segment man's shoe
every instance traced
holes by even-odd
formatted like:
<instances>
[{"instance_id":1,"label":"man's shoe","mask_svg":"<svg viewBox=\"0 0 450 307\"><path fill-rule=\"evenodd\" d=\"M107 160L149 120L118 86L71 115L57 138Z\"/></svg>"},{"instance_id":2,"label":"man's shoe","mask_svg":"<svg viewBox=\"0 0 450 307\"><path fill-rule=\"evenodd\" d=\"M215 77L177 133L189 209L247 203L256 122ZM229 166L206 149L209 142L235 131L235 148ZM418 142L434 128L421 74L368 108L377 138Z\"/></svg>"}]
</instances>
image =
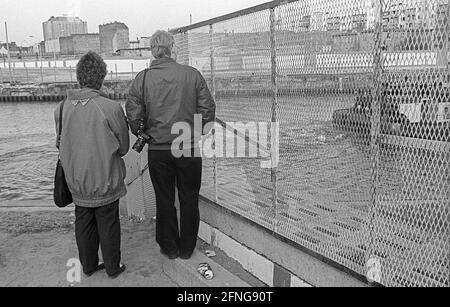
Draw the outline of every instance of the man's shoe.
<instances>
[{"instance_id":1,"label":"man's shoe","mask_svg":"<svg viewBox=\"0 0 450 307\"><path fill-rule=\"evenodd\" d=\"M124 264L120 264L120 266L119 270L116 274L112 275L109 275L110 280L111 279L115 279L120 276L120 275L126 271L126 266Z\"/></svg>"},{"instance_id":2,"label":"man's shoe","mask_svg":"<svg viewBox=\"0 0 450 307\"><path fill-rule=\"evenodd\" d=\"M181 258L179 259L188 260L192 257L194 252L182 252L179 257Z\"/></svg>"},{"instance_id":3,"label":"man's shoe","mask_svg":"<svg viewBox=\"0 0 450 307\"><path fill-rule=\"evenodd\" d=\"M87 278L91 277L92 276L96 273L105 269L105 264L103 263L99 263L96 269L92 272L88 273L84 273Z\"/></svg>"},{"instance_id":4,"label":"man's shoe","mask_svg":"<svg viewBox=\"0 0 450 307\"><path fill-rule=\"evenodd\" d=\"M174 253L167 253L162 249L160 249L161 254L163 255L170 260L174 260L178 258L179 256L178 252Z\"/></svg>"}]
</instances>

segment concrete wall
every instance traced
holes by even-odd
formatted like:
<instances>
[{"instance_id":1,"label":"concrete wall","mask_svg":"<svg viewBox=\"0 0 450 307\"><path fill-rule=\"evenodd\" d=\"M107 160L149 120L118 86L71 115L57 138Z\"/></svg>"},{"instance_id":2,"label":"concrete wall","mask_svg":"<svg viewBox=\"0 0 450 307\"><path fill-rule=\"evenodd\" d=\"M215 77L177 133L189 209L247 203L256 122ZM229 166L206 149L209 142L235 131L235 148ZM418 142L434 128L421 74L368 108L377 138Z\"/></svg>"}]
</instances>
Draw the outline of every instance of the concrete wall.
<instances>
[{"instance_id":1,"label":"concrete wall","mask_svg":"<svg viewBox=\"0 0 450 307\"><path fill-rule=\"evenodd\" d=\"M73 55L74 53L74 47L72 37L62 37L59 39L60 49L61 55Z\"/></svg>"},{"instance_id":2,"label":"concrete wall","mask_svg":"<svg viewBox=\"0 0 450 307\"><path fill-rule=\"evenodd\" d=\"M63 55L81 55L89 51L93 51L99 53L100 51L100 43L99 34L80 34L78 35L73 35L69 37L63 37L59 39L60 43L61 53Z\"/></svg>"},{"instance_id":3,"label":"concrete wall","mask_svg":"<svg viewBox=\"0 0 450 307\"><path fill-rule=\"evenodd\" d=\"M60 48L60 40L58 39L52 39L54 40L49 40L45 41L45 53L51 54L54 53L60 53L61 49Z\"/></svg>"},{"instance_id":4,"label":"concrete wall","mask_svg":"<svg viewBox=\"0 0 450 307\"><path fill-rule=\"evenodd\" d=\"M74 53L76 55L83 54L89 51L93 51L99 53L100 51L100 39L99 34L86 34L84 35L75 35L71 37L73 37Z\"/></svg>"}]
</instances>

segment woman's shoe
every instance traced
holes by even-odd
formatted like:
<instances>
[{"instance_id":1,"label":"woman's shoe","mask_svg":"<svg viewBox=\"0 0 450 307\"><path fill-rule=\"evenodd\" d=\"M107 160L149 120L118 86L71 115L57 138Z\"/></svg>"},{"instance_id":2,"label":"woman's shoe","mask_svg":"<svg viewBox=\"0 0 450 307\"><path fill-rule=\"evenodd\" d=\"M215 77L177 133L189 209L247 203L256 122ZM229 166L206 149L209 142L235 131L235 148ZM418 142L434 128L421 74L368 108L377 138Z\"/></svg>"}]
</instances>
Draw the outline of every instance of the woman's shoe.
<instances>
[{"instance_id":1,"label":"woman's shoe","mask_svg":"<svg viewBox=\"0 0 450 307\"><path fill-rule=\"evenodd\" d=\"M126 271L126 266L124 264L120 264L120 266L119 270L116 274L112 275L109 275L110 280L111 279L115 279L120 276L120 275Z\"/></svg>"},{"instance_id":2,"label":"woman's shoe","mask_svg":"<svg viewBox=\"0 0 450 307\"><path fill-rule=\"evenodd\" d=\"M103 263L99 263L97 267L94 271L89 273L85 273L85 276L89 278L90 277L94 275L96 273L105 269L105 264Z\"/></svg>"}]
</instances>

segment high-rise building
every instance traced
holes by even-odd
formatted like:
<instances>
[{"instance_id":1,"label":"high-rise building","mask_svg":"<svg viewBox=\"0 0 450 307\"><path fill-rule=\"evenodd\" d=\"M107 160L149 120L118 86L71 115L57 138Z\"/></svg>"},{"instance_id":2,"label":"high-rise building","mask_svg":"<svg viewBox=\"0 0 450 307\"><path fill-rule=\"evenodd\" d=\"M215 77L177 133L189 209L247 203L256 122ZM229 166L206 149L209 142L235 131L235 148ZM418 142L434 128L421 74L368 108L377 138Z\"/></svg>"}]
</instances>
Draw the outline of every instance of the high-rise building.
<instances>
[{"instance_id":1,"label":"high-rise building","mask_svg":"<svg viewBox=\"0 0 450 307\"><path fill-rule=\"evenodd\" d=\"M129 32L129 28L123 23L117 22L106 24L99 26L100 44L101 53L106 54L113 54L122 49L128 49L130 46Z\"/></svg>"},{"instance_id":2,"label":"high-rise building","mask_svg":"<svg viewBox=\"0 0 450 307\"><path fill-rule=\"evenodd\" d=\"M56 17L52 16L49 20L43 23L43 32L45 41L56 40L62 37L66 37L70 36L74 34L88 34L87 22L83 21L78 17L67 17L69 16Z\"/></svg>"}]
</instances>

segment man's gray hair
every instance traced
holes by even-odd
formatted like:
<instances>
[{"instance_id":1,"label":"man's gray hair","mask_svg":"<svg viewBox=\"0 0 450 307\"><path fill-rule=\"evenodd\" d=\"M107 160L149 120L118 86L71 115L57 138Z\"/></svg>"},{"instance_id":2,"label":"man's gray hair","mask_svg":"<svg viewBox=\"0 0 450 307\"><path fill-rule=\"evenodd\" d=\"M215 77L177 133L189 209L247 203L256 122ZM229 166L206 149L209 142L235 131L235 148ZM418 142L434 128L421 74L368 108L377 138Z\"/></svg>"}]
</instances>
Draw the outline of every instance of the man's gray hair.
<instances>
[{"instance_id":1,"label":"man's gray hair","mask_svg":"<svg viewBox=\"0 0 450 307\"><path fill-rule=\"evenodd\" d=\"M157 59L160 58L167 57L171 57L175 41L173 35L168 32L160 30L157 30L153 35L151 39L151 49L153 57Z\"/></svg>"}]
</instances>

